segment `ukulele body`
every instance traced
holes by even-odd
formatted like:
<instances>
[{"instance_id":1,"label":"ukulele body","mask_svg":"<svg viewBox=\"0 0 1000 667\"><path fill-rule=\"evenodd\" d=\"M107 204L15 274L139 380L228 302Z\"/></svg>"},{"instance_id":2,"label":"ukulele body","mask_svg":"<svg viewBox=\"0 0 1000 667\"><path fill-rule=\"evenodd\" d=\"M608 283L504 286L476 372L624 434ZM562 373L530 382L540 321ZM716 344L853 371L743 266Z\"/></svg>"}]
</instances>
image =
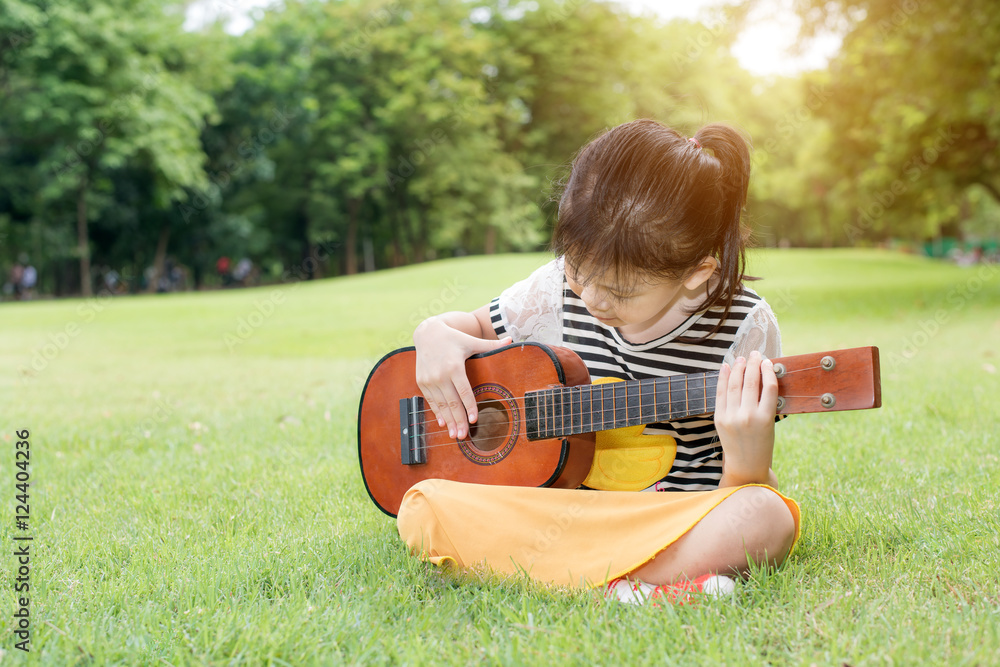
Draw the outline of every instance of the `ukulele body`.
<instances>
[{"instance_id":1,"label":"ukulele body","mask_svg":"<svg viewBox=\"0 0 1000 667\"><path fill-rule=\"evenodd\" d=\"M414 483L431 478L498 485L577 488L589 474L594 452L594 433L528 441L526 434L525 393L541 389L589 384L591 378L581 358L568 349L531 343L519 343L468 358L465 369L478 403L478 421L462 441L449 437L446 427L439 427L432 411L423 404L415 379L415 349L411 347L393 351L381 359L370 374L363 391L358 419L358 454L364 481L371 500L385 513L395 517L404 494ZM406 438L420 437L422 454L406 458ZM407 420L401 404L410 399L411 420Z\"/></svg>"}]
</instances>

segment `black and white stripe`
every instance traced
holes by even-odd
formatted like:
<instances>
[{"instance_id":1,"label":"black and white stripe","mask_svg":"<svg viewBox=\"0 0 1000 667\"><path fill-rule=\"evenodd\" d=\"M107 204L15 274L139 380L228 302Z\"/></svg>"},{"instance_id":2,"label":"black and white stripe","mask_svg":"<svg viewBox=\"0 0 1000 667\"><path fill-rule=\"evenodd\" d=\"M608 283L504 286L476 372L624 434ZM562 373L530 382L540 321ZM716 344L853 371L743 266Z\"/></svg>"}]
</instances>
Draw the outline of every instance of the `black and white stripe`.
<instances>
[{"instance_id":1,"label":"black and white stripe","mask_svg":"<svg viewBox=\"0 0 1000 667\"><path fill-rule=\"evenodd\" d=\"M696 344L676 341L677 337L698 338L711 331L723 316L723 309L717 308L694 314L669 334L643 344L633 344L623 338L616 329L604 325L588 312L582 300L567 286L563 277L562 345L576 352L584 361L593 380L609 377L632 380L719 370L727 351L732 347L740 324L762 300L754 291L745 288L735 299L722 327L709 339ZM647 425L644 434L666 434L676 439L677 451L672 468L666 477L649 489L665 491L698 491L716 489L722 476L722 454L713 420L699 417ZM498 297L490 303L491 320L498 336L507 335Z\"/></svg>"}]
</instances>

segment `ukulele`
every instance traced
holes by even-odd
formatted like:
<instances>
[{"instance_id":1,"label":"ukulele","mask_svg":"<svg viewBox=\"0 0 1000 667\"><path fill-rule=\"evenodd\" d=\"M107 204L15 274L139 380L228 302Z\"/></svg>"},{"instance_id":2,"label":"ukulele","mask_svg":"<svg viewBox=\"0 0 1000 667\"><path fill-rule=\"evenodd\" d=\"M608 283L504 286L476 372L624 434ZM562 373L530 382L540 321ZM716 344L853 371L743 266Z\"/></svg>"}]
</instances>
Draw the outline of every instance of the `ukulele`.
<instances>
[{"instance_id":1,"label":"ukulele","mask_svg":"<svg viewBox=\"0 0 1000 667\"><path fill-rule=\"evenodd\" d=\"M714 413L718 371L592 384L585 363L570 349L533 343L516 343L468 358L465 369L478 404L478 418L462 441L449 436L423 400L415 380L415 350L412 346L388 353L372 370L363 389L358 416L358 451L362 475L371 500L385 513L395 517L405 492L416 482L433 478L497 485L578 488L589 473L594 455L594 432L710 414ZM870 346L772 359L778 382L777 415L877 408L881 403L878 348Z\"/></svg>"}]
</instances>

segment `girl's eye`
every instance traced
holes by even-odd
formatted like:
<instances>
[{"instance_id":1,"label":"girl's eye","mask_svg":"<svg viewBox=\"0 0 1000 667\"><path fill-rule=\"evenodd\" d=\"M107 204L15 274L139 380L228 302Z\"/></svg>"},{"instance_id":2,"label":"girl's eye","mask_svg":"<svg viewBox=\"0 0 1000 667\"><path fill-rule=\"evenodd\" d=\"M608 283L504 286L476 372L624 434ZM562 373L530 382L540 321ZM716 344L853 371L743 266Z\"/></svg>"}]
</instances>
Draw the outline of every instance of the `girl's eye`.
<instances>
[{"instance_id":1,"label":"girl's eye","mask_svg":"<svg viewBox=\"0 0 1000 667\"><path fill-rule=\"evenodd\" d=\"M628 295L623 295L608 291L608 295L612 300L621 302L629 299L631 297Z\"/></svg>"}]
</instances>

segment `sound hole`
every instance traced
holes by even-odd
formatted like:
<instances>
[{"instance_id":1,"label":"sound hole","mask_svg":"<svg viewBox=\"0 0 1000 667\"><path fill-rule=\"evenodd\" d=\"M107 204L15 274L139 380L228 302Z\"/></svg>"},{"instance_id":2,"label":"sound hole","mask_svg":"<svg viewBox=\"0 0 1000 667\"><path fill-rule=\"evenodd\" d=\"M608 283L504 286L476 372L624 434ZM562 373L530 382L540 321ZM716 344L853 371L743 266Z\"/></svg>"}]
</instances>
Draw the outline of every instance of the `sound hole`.
<instances>
[{"instance_id":1,"label":"sound hole","mask_svg":"<svg viewBox=\"0 0 1000 667\"><path fill-rule=\"evenodd\" d=\"M509 415L503 403L495 400L488 400L478 403L478 418L476 423L471 425L469 437L476 449L485 452L492 452L504 444L509 432Z\"/></svg>"}]
</instances>

